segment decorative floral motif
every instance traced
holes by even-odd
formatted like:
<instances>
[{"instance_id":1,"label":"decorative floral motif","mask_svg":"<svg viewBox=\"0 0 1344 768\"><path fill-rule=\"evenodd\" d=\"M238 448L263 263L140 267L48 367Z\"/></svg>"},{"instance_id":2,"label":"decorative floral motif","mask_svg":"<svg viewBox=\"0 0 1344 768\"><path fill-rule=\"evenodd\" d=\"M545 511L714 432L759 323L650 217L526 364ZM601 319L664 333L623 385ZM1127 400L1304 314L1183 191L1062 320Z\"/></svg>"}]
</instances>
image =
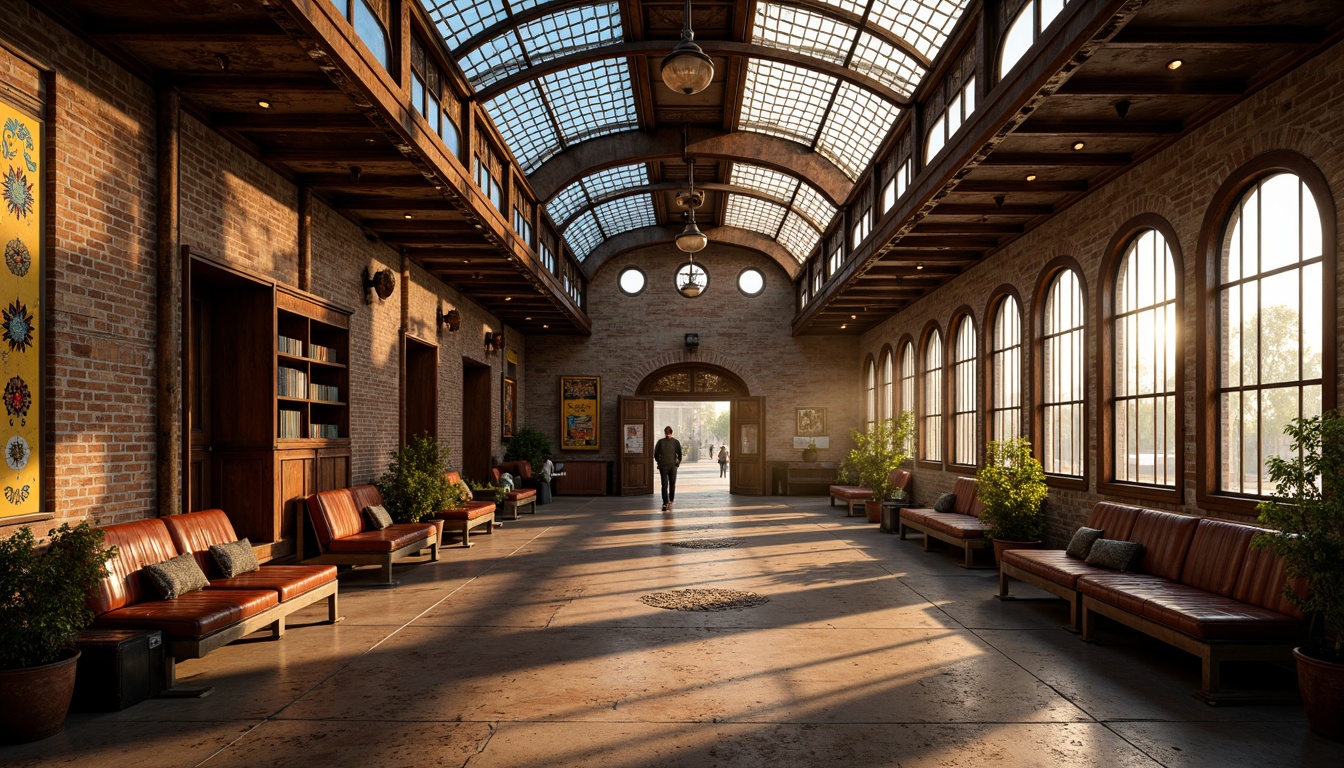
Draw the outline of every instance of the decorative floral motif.
<instances>
[{"instance_id":1,"label":"decorative floral motif","mask_svg":"<svg viewBox=\"0 0 1344 768\"><path fill-rule=\"evenodd\" d=\"M9 212L20 219L32 213L35 203L35 199L32 186L21 169L11 166L0 180L0 196L4 197Z\"/></svg>"},{"instance_id":2,"label":"decorative floral motif","mask_svg":"<svg viewBox=\"0 0 1344 768\"><path fill-rule=\"evenodd\" d=\"M26 440L21 435L15 435L10 438L6 444L5 451L5 460L10 469L21 472L27 465L31 454L31 450Z\"/></svg>"},{"instance_id":3,"label":"decorative floral motif","mask_svg":"<svg viewBox=\"0 0 1344 768\"><path fill-rule=\"evenodd\" d=\"M26 245L22 240L16 238L8 242L5 248L5 262L8 268L15 276L22 277L26 275L31 266L31 255Z\"/></svg>"},{"instance_id":4,"label":"decorative floral motif","mask_svg":"<svg viewBox=\"0 0 1344 768\"><path fill-rule=\"evenodd\" d=\"M30 492L30 485L26 484L20 488L16 488L11 486L5 486L4 493L6 500L13 504L19 504L27 500Z\"/></svg>"},{"instance_id":5,"label":"decorative floral motif","mask_svg":"<svg viewBox=\"0 0 1344 768\"><path fill-rule=\"evenodd\" d=\"M6 160L13 160L19 152L12 145L16 143L22 145L25 164L29 172L35 173L37 169L37 164L32 155L35 149L34 139L28 127L17 119L11 117L6 120L0 140L0 153Z\"/></svg>"},{"instance_id":6,"label":"decorative floral motif","mask_svg":"<svg viewBox=\"0 0 1344 768\"><path fill-rule=\"evenodd\" d=\"M11 351L25 351L33 344L34 336L33 316L22 303L16 300L7 308L0 313L0 323L3 327L3 339L8 342Z\"/></svg>"},{"instance_id":7,"label":"decorative floral motif","mask_svg":"<svg viewBox=\"0 0 1344 768\"><path fill-rule=\"evenodd\" d=\"M26 416L32 403L32 397L28 384L20 377L16 376L11 378L5 386L3 395L5 408L9 415L11 427L16 418L21 420L21 425L26 425Z\"/></svg>"}]
</instances>

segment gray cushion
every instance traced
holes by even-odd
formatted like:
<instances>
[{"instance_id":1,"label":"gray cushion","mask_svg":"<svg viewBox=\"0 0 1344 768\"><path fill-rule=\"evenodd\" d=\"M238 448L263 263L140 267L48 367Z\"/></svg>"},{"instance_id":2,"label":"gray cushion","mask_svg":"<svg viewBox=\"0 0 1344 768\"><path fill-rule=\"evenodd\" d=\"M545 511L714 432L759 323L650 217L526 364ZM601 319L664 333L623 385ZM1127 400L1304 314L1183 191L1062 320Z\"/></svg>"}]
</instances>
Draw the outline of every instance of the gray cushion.
<instances>
[{"instance_id":1,"label":"gray cushion","mask_svg":"<svg viewBox=\"0 0 1344 768\"><path fill-rule=\"evenodd\" d=\"M957 498L954 493L944 493L937 498L932 507L935 511L942 513L949 513L954 511Z\"/></svg>"},{"instance_id":2,"label":"gray cushion","mask_svg":"<svg viewBox=\"0 0 1344 768\"><path fill-rule=\"evenodd\" d=\"M224 544L211 545L210 552L222 575L227 579L237 575L258 570L259 564L254 551L247 537L240 540Z\"/></svg>"},{"instance_id":3,"label":"gray cushion","mask_svg":"<svg viewBox=\"0 0 1344 768\"><path fill-rule=\"evenodd\" d=\"M1086 560L1095 542L1104 535L1104 530L1085 527L1080 527L1075 533L1066 549L1066 556L1082 560Z\"/></svg>"},{"instance_id":4,"label":"gray cushion","mask_svg":"<svg viewBox=\"0 0 1344 768\"><path fill-rule=\"evenodd\" d=\"M157 591L161 599L172 600L184 594L202 589L208 586L208 579L192 555L184 554L156 564L146 565L143 569L148 579Z\"/></svg>"},{"instance_id":5,"label":"gray cushion","mask_svg":"<svg viewBox=\"0 0 1344 768\"><path fill-rule=\"evenodd\" d=\"M1100 538L1094 542L1085 561L1087 564L1119 571L1128 571L1138 563L1143 546L1137 542L1119 541Z\"/></svg>"},{"instance_id":6,"label":"gray cushion","mask_svg":"<svg viewBox=\"0 0 1344 768\"><path fill-rule=\"evenodd\" d=\"M382 530L388 528L393 524L393 520L383 505L366 506L362 511L369 530Z\"/></svg>"}]
</instances>

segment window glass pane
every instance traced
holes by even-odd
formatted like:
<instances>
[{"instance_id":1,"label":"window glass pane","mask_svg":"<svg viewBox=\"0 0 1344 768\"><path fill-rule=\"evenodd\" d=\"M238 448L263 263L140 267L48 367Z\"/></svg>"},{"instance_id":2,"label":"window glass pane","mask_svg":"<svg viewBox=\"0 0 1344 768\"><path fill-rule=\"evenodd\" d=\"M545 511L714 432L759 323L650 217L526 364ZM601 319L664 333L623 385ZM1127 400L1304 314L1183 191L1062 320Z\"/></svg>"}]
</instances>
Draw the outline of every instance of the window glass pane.
<instances>
[{"instance_id":1,"label":"window glass pane","mask_svg":"<svg viewBox=\"0 0 1344 768\"><path fill-rule=\"evenodd\" d=\"M571 54L618 42L624 39L619 8L615 3L599 3L565 9L518 26L518 36L522 40L533 65Z\"/></svg>"},{"instance_id":2,"label":"window glass pane","mask_svg":"<svg viewBox=\"0 0 1344 768\"><path fill-rule=\"evenodd\" d=\"M966 316L959 323L954 352L954 411L953 436L954 464L973 465L976 459L976 401L977 386L976 363L976 333L972 320Z\"/></svg>"},{"instance_id":3,"label":"window glass pane","mask_svg":"<svg viewBox=\"0 0 1344 768\"><path fill-rule=\"evenodd\" d=\"M924 56L931 59L936 55L951 31L966 4L964 0L873 0L868 23L878 25L891 31L909 43Z\"/></svg>"},{"instance_id":4,"label":"window glass pane","mask_svg":"<svg viewBox=\"0 0 1344 768\"><path fill-rule=\"evenodd\" d=\"M729 180L731 184L748 188L777 199L781 204L788 204L800 184L797 178L765 167L744 163L734 162Z\"/></svg>"},{"instance_id":5,"label":"window glass pane","mask_svg":"<svg viewBox=\"0 0 1344 768\"><path fill-rule=\"evenodd\" d=\"M637 269L631 268L625 270L620 274L619 281L619 286L621 291L629 295L636 295L642 292L646 284L646 279L644 273Z\"/></svg>"},{"instance_id":6,"label":"window glass pane","mask_svg":"<svg viewBox=\"0 0 1344 768\"><path fill-rule=\"evenodd\" d=\"M941 150L945 143L945 126L944 117L940 116L929 129L928 134L926 156L926 162L932 160Z\"/></svg>"},{"instance_id":7,"label":"window glass pane","mask_svg":"<svg viewBox=\"0 0 1344 768\"><path fill-rule=\"evenodd\" d=\"M525 173L529 173L563 148L536 83L528 82L508 90L486 103L486 109L504 139L509 145Z\"/></svg>"},{"instance_id":8,"label":"window glass pane","mask_svg":"<svg viewBox=\"0 0 1344 768\"><path fill-rule=\"evenodd\" d=\"M840 88L827 119L817 139L817 151L834 162L852 179L856 180L866 167L881 141L886 137L900 112L896 106L867 90L844 82Z\"/></svg>"},{"instance_id":9,"label":"window glass pane","mask_svg":"<svg viewBox=\"0 0 1344 768\"><path fill-rule=\"evenodd\" d=\"M881 38L867 32L861 32L849 68L874 78L906 97L910 97L924 73L922 66L905 53Z\"/></svg>"},{"instance_id":10,"label":"window glass pane","mask_svg":"<svg viewBox=\"0 0 1344 768\"><path fill-rule=\"evenodd\" d=\"M564 238L574 253L576 259L582 262L605 237L599 227L598 222L592 210L587 210L578 216L563 233Z\"/></svg>"},{"instance_id":11,"label":"window glass pane","mask_svg":"<svg viewBox=\"0 0 1344 768\"><path fill-rule=\"evenodd\" d=\"M824 196L808 183L801 183L797 189L793 204L794 208L804 215L814 226L821 230L826 229L836 216L837 208L829 203Z\"/></svg>"},{"instance_id":12,"label":"window glass pane","mask_svg":"<svg viewBox=\"0 0 1344 768\"><path fill-rule=\"evenodd\" d=\"M614 192L645 186L649 185L649 176L647 164L639 163L605 169L586 176L582 181L591 199L598 199Z\"/></svg>"},{"instance_id":13,"label":"window glass pane","mask_svg":"<svg viewBox=\"0 0 1344 768\"><path fill-rule=\"evenodd\" d=\"M387 34L382 22L374 13L364 0L354 0L353 5L354 14L353 25L357 34L385 69L389 68L389 46Z\"/></svg>"},{"instance_id":14,"label":"window glass pane","mask_svg":"<svg viewBox=\"0 0 1344 768\"><path fill-rule=\"evenodd\" d=\"M567 186L547 203L547 211L557 226L562 226L576 212L588 204L582 181L576 181Z\"/></svg>"},{"instance_id":15,"label":"window glass pane","mask_svg":"<svg viewBox=\"0 0 1344 768\"><path fill-rule=\"evenodd\" d=\"M1301 217L1298 196L1300 185L1296 177L1288 174L1280 174L1269 178L1262 183L1260 201L1260 228L1261 248L1260 271L1266 272L1300 262L1300 244L1299 234Z\"/></svg>"},{"instance_id":16,"label":"window glass pane","mask_svg":"<svg viewBox=\"0 0 1344 768\"><path fill-rule=\"evenodd\" d=\"M943 396L942 379L942 355L941 338L937 331L933 331L926 343L924 358L923 391L923 403L924 407L921 432L923 452L921 458L930 461L942 461L942 400Z\"/></svg>"},{"instance_id":17,"label":"window glass pane","mask_svg":"<svg viewBox=\"0 0 1344 768\"><path fill-rule=\"evenodd\" d=\"M886 352L883 357L881 372L882 393L881 397L882 413L883 418L891 418L895 416L893 396L893 364L891 352Z\"/></svg>"},{"instance_id":18,"label":"window glass pane","mask_svg":"<svg viewBox=\"0 0 1344 768\"><path fill-rule=\"evenodd\" d=\"M792 256L800 262L806 258L820 239L821 234L796 212L790 211L785 218L782 226L779 231L777 240Z\"/></svg>"},{"instance_id":19,"label":"window glass pane","mask_svg":"<svg viewBox=\"0 0 1344 768\"><path fill-rule=\"evenodd\" d=\"M801 67L756 59L748 61L738 129L758 132L793 140L810 146L815 138L827 106L836 90L837 82L834 78Z\"/></svg>"},{"instance_id":20,"label":"window glass pane","mask_svg":"<svg viewBox=\"0 0 1344 768\"><path fill-rule=\"evenodd\" d=\"M1003 39L1000 57L999 74L1001 78L1021 59L1030 48L1035 39L1034 20L1034 8L1035 0L1027 3L1011 23Z\"/></svg>"},{"instance_id":21,"label":"window glass pane","mask_svg":"<svg viewBox=\"0 0 1344 768\"><path fill-rule=\"evenodd\" d=\"M483 43L459 58L457 62L474 88L480 89L527 69L528 63L513 31L509 30Z\"/></svg>"},{"instance_id":22,"label":"window glass pane","mask_svg":"<svg viewBox=\"0 0 1344 768\"><path fill-rule=\"evenodd\" d=\"M619 198L600 204L594 209L603 231L607 237L635 229L657 225L651 194L644 193Z\"/></svg>"},{"instance_id":23,"label":"window glass pane","mask_svg":"<svg viewBox=\"0 0 1344 768\"><path fill-rule=\"evenodd\" d=\"M787 212L785 207L759 199L736 194L728 194L724 225L737 227L760 233L772 238L777 235Z\"/></svg>"},{"instance_id":24,"label":"window glass pane","mask_svg":"<svg viewBox=\"0 0 1344 768\"><path fill-rule=\"evenodd\" d=\"M459 47L469 38L505 18L504 0L420 0L449 48L457 56Z\"/></svg>"},{"instance_id":25,"label":"window glass pane","mask_svg":"<svg viewBox=\"0 0 1344 768\"><path fill-rule=\"evenodd\" d=\"M578 65L543 77L542 81L548 101L555 115L557 125L566 143L572 144L603 135L637 128L637 120L630 81L629 68L625 59L599 61Z\"/></svg>"},{"instance_id":26,"label":"window glass pane","mask_svg":"<svg viewBox=\"0 0 1344 768\"><path fill-rule=\"evenodd\" d=\"M739 276L738 281L738 286L741 292L749 296L754 296L759 294L763 291L764 285L764 277L761 272L753 268L749 268L742 271Z\"/></svg>"},{"instance_id":27,"label":"window glass pane","mask_svg":"<svg viewBox=\"0 0 1344 768\"><path fill-rule=\"evenodd\" d=\"M765 46L787 50L815 57L836 64L843 64L858 30L853 26L840 22L833 17L794 6L763 3L757 6L752 35L753 41Z\"/></svg>"}]
</instances>

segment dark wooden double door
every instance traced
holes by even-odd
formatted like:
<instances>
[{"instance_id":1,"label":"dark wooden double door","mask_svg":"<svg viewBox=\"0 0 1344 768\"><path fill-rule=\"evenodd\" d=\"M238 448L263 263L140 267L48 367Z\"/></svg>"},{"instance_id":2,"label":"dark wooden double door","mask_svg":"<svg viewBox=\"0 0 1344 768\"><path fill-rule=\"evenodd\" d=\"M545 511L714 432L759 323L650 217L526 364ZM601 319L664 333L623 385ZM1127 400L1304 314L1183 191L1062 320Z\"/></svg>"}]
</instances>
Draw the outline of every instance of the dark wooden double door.
<instances>
[{"instance_id":1,"label":"dark wooden double door","mask_svg":"<svg viewBox=\"0 0 1344 768\"><path fill-rule=\"evenodd\" d=\"M655 397L621 396L618 400L618 432L620 456L618 486L620 495L648 495L654 493L657 473L653 458L653 448L661 434L656 432L653 418ZM763 495L768 488L764 455L765 432L764 415L764 397L739 397L730 400L730 494Z\"/></svg>"}]
</instances>

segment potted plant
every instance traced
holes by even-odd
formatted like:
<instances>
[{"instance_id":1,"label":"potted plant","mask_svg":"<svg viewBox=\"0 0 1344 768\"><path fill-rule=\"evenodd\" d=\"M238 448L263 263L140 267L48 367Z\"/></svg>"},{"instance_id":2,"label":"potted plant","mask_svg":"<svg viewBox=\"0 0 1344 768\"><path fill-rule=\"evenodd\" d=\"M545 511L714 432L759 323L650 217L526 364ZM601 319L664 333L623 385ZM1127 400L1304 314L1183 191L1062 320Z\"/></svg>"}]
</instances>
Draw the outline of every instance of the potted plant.
<instances>
[{"instance_id":1,"label":"potted plant","mask_svg":"<svg viewBox=\"0 0 1344 768\"><path fill-rule=\"evenodd\" d=\"M818 449L814 441L810 440L807 446L803 449L801 457L804 462L812 463L817 461L818 455Z\"/></svg>"},{"instance_id":2,"label":"potted plant","mask_svg":"<svg viewBox=\"0 0 1344 768\"><path fill-rule=\"evenodd\" d=\"M870 430L851 430L851 438L855 445L841 465L840 472L857 480L860 485L873 491L873 499L865 502L865 510L869 522L881 522L881 503L895 499L899 490L891 483L891 474L910 458L908 438L913 428L913 417L908 412L897 418L889 418L876 422Z\"/></svg>"},{"instance_id":3,"label":"potted plant","mask_svg":"<svg viewBox=\"0 0 1344 768\"><path fill-rule=\"evenodd\" d=\"M93 621L94 615L85 603L99 582L107 575L106 562L117 553L115 547L103 548L104 533L84 522L72 528L68 523L49 531L49 543L42 551L31 529L26 527L0 542L0 700L5 702L6 717L0 719L0 743L18 743L48 738L61 730L71 701L79 652L74 646L75 636Z\"/></svg>"},{"instance_id":4,"label":"potted plant","mask_svg":"<svg viewBox=\"0 0 1344 768\"><path fill-rule=\"evenodd\" d=\"M446 477L448 454L447 449L439 446L436 440L426 434L413 436L407 445L392 452L387 472L373 481L390 515L399 523L415 523L441 510L457 506L461 501L456 487L448 482Z\"/></svg>"},{"instance_id":5,"label":"potted plant","mask_svg":"<svg viewBox=\"0 0 1344 768\"><path fill-rule=\"evenodd\" d=\"M469 480L468 484L473 493L473 500L480 501L488 501L497 504L502 503L508 491L507 486L498 486L487 483Z\"/></svg>"},{"instance_id":6,"label":"potted plant","mask_svg":"<svg viewBox=\"0 0 1344 768\"><path fill-rule=\"evenodd\" d=\"M1001 552L1017 548L1033 548L1039 546L1045 523L1043 508L1048 492L1045 475L1041 463L1033 456L1031 441L1020 437L1003 441L992 441L988 444L984 463L977 476L977 494L984 507L981 518L989 527L987 535L993 543L996 560L1001 560Z\"/></svg>"},{"instance_id":7,"label":"potted plant","mask_svg":"<svg viewBox=\"0 0 1344 768\"><path fill-rule=\"evenodd\" d=\"M1285 595L1292 605L1317 618L1318 633L1307 644L1294 650L1303 705L1312 731L1333 741L1344 741L1344 555L1344 447L1344 412L1330 410L1317 417L1296 419L1283 430L1291 439L1294 458L1270 457L1267 463L1275 498L1258 504L1259 523L1274 530L1255 536L1254 545L1283 557L1286 573L1309 584L1304 595L1287 587Z\"/></svg>"},{"instance_id":8,"label":"potted plant","mask_svg":"<svg viewBox=\"0 0 1344 768\"><path fill-rule=\"evenodd\" d=\"M551 454L553 445L550 437L540 430L529 427L522 427L510 438L504 456L504 462L521 461L528 461L535 476L527 480L526 487L535 488L538 492L538 503L546 504L551 502L550 476L544 470L546 460Z\"/></svg>"}]
</instances>

